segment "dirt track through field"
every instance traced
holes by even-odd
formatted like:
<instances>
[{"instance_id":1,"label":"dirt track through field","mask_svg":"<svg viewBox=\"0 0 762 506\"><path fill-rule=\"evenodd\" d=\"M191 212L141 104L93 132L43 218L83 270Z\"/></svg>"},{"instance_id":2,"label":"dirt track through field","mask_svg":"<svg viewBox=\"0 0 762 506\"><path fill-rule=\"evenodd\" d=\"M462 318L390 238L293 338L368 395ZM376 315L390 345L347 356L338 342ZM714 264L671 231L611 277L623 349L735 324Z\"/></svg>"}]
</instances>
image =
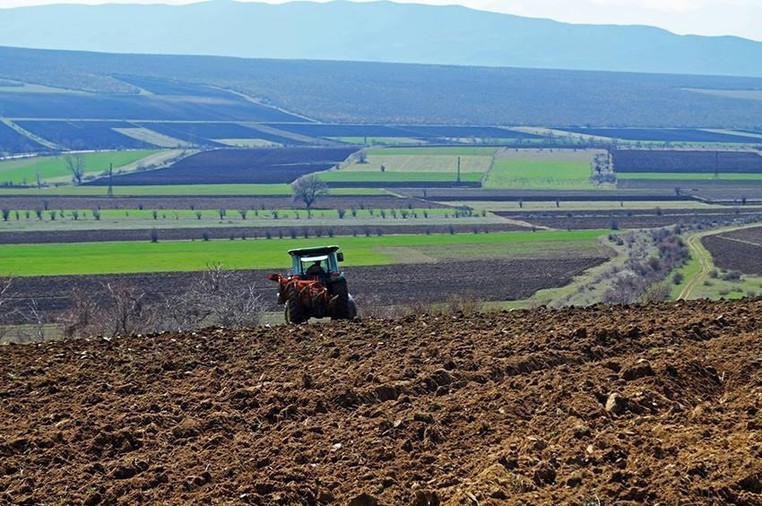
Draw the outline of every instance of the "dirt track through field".
<instances>
[{"instance_id":1,"label":"dirt track through field","mask_svg":"<svg viewBox=\"0 0 762 506\"><path fill-rule=\"evenodd\" d=\"M0 502L14 504L61 503L192 503L397 505L598 504L762 504L762 330L762 300L734 302L697 301L655 305L521 311L468 316L420 317L234 331L214 328L196 332L6 347L0 358Z\"/></svg>"}]
</instances>

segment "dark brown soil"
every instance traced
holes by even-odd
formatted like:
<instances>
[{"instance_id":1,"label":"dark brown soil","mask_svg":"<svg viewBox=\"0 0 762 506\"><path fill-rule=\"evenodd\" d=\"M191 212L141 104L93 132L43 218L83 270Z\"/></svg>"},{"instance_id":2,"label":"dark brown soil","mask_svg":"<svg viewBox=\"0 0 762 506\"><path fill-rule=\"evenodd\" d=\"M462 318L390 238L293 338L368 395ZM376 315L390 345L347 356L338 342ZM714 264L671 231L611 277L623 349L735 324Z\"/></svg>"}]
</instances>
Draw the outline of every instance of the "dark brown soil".
<instances>
[{"instance_id":1,"label":"dark brown soil","mask_svg":"<svg viewBox=\"0 0 762 506\"><path fill-rule=\"evenodd\" d=\"M597 190L529 190L513 189L503 190L459 188L455 189L430 189L426 190L414 188L398 190L398 193L415 198L426 198L433 201L551 201L558 200L562 202L569 201L651 201L658 202L663 201L694 200L693 196L687 195L675 196L674 187L661 187L626 190L601 191Z\"/></svg>"},{"instance_id":2,"label":"dark brown soil","mask_svg":"<svg viewBox=\"0 0 762 506\"><path fill-rule=\"evenodd\" d=\"M744 201L748 204L753 203L757 204L762 203L762 184L758 181L710 180L701 181L671 180L647 180L629 179L627 180L619 180L618 186L621 190L630 192L635 191L667 191L671 189L674 193L674 188L680 188L682 195L691 195L703 200L725 203L740 203Z\"/></svg>"},{"instance_id":3,"label":"dark brown soil","mask_svg":"<svg viewBox=\"0 0 762 506\"><path fill-rule=\"evenodd\" d=\"M707 236L701 239L702 243L712 255L715 265L721 269L738 271L745 274L762 276L762 227L757 227L722 234Z\"/></svg>"},{"instance_id":4,"label":"dark brown soil","mask_svg":"<svg viewBox=\"0 0 762 506\"><path fill-rule=\"evenodd\" d=\"M345 269L351 293L358 298L361 308L373 305L394 305L416 303L444 302L456 295L487 301L524 299L541 289L563 286L578 274L606 260L603 256L574 259L530 260L509 260L450 262L443 264L401 264L390 266L350 267ZM10 294L12 301L4 315L0 315L0 323L15 324L25 323L23 313L33 299L50 322L70 306L70 298L75 290L91 294L105 293L106 283L124 284L136 287L147 294L147 302L151 303L184 293L198 277L198 273L152 273L129 275L32 277L15 279ZM270 310L278 310L275 304L276 284L267 281L267 274L274 270L261 271L237 271L240 286L252 284L261 292L266 301L273 301Z\"/></svg>"},{"instance_id":5,"label":"dark brown soil","mask_svg":"<svg viewBox=\"0 0 762 506\"><path fill-rule=\"evenodd\" d=\"M519 212L515 211L500 212L494 213L509 218L521 220L534 225L560 229L603 229L607 228L622 229L653 228L674 225L711 224L725 223L732 220L757 220L762 219L762 212L752 211L742 208L727 207L719 209L707 210L667 209L637 210L586 211Z\"/></svg>"},{"instance_id":6,"label":"dark brown soil","mask_svg":"<svg viewBox=\"0 0 762 506\"><path fill-rule=\"evenodd\" d=\"M57 209L136 209L141 208L149 210L156 209L224 209L231 211L242 209L292 209L295 205L290 196L152 196L130 197L56 196L35 197L29 196L3 196L3 207L13 210ZM446 207L435 203L423 202L417 199L399 198L392 196L327 196L316 201L316 208L331 209L371 208L375 209L386 208L402 208L412 205L419 208Z\"/></svg>"},{"instance_id":7,"label":"dark brown soil","mask_svg":"<svg viewBox=\"0 0 762 506\"><path fill-rule=\"evenodd\" d=\"M6 347L0 357L0 501L7 504L112 503L211 504L491 505L506 504L762 504L762 435L760 380L762 369L762 301L749 300L555 310L543 309L466 316L420 317L234 331L213 328L192 333L73 341Z\"/></svg>"}]
</instances>

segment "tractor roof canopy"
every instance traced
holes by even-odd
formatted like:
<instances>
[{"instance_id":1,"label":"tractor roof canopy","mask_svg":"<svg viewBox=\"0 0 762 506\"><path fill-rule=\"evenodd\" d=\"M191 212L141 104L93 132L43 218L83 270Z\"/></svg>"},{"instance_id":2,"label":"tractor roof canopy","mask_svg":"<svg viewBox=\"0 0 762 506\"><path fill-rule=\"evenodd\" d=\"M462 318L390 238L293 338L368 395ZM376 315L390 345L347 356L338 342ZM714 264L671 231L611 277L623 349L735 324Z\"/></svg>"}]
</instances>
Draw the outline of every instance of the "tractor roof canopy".
<instances>
[{"instance_id":1,"label":"tractor roof canopy","mask_svg":"<svg viewBox=\"0 0 762 506\"><path fill-rule=\"evenodd\" d=\"M333 245L328 246L314 247L307 248L293 249L287 252L293 257L303 257L310 256L308 257L326 256L339 250L339 246Z\"/></svg>"}]
</instances>

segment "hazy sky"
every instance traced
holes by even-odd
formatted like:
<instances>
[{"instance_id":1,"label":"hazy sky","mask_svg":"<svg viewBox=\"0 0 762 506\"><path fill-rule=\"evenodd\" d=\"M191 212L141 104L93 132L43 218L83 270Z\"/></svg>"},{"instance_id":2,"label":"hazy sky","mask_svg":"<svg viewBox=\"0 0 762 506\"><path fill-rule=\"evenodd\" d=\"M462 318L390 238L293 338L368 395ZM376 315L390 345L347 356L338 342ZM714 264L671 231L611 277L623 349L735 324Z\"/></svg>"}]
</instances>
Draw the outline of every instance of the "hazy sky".
<instances>
[{"instance_id":1,"label":"hazy sky","mask_svg":"<svg viewBox=\"0 0 762 506\"><path fill-rule=\"evenodd\" d=\"M735 35L762 41L762 0L396 0L430 4L459 4L478 9L579 23L641 24L658 26L680 34L725 35ZM57 3L158 3L173 4L192 3L185 0L0 0L0 7L13 7ZM263 0L269 3L283 3L288 0Z\"/></svg>"}]
</instances>

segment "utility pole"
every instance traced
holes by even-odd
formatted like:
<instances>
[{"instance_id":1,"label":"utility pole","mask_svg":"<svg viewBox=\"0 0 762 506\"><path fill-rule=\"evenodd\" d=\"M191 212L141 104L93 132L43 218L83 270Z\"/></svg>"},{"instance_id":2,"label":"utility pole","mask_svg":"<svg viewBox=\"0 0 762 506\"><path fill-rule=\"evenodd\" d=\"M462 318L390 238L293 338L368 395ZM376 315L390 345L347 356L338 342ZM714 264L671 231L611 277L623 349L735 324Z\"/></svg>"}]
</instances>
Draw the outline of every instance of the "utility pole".
<instances>
[{"instance_id":1,"label":"utility pole","mask_svg":"<svg viewBox=\"0 0 762 506\"><path fill-rule=\"evenodd\" d=\"M719 151L715 151L715 171L714 178L717 179L719 178Z\"/></svg>"},{"instance_id":2,"label":"utility pole","mask_svg":"<svg viewBox=\"0 0 762 506\"><path fill-rule=\"evenodd\" d=\"M109 169L108 173L109 181L107 192L107 196L109 197L113 197L113 187L112 183L113 167L113 163L110 163Z\"/></svg>"},{"instance_id":3,"label":"utility pole","mask_svg":"<svg viewBox=\"0 0 762 506\"><path fill-rule=\"evenodd\" d=\"M459 183L461 182L461 158L462 157L458 156L457 161L457 175L456 182Z\"/></svg>"}]
</instances>

